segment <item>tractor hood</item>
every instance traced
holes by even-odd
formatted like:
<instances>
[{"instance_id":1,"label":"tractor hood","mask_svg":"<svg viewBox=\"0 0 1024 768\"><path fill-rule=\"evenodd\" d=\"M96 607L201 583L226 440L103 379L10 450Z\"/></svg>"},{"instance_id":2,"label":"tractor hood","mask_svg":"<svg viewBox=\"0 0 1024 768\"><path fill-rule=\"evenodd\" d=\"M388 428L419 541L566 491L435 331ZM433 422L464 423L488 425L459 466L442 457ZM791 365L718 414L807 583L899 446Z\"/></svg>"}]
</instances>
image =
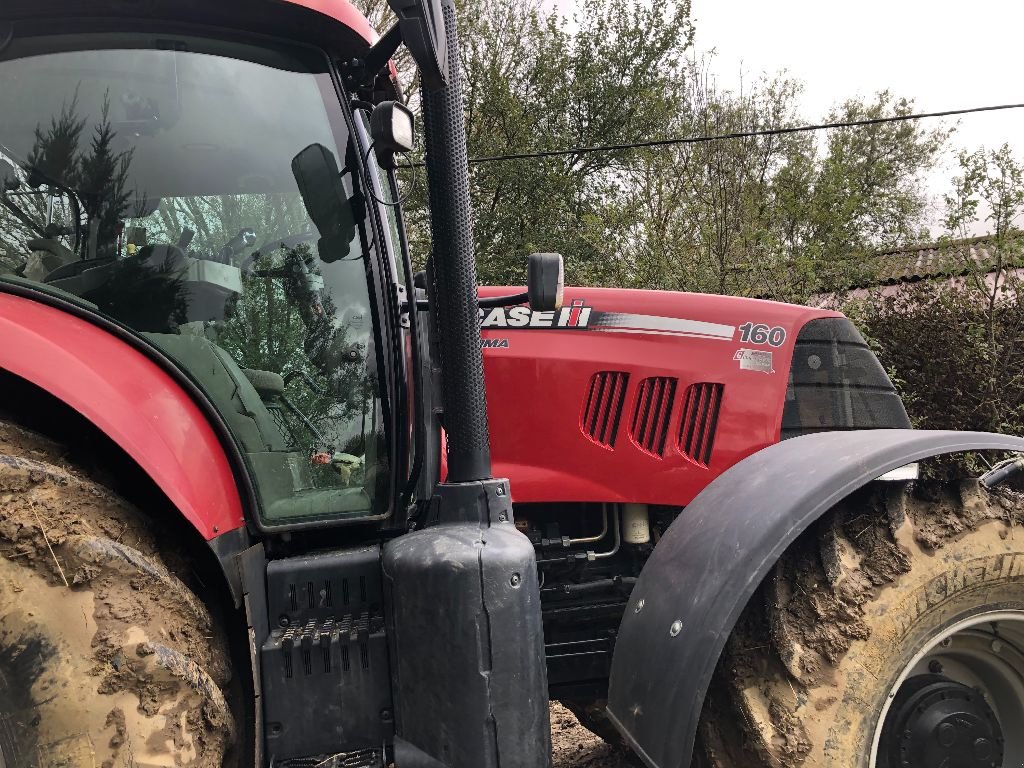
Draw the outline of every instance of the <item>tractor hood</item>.
<instances>
[{"instance_id":1,"label":"tractor hood","mask_svg":"<svg viewBox=\"0 0 1024 768\"><path fill-rule=\"evenodd\" d=\"M525 306L480 310L495 475L510 478L515 502L564 501L636 502L682 506L690 502L712 479L743 458L781 439L785 422L791 432L871 426L908 426L906 414L884 372L852 325L837 312L758 300L700 294L566 287L564 308L556 312L534 312ZM866 405L850 395L851 379L868 380L871 402ZM482 288L482 297L516 292L509 288ZM794 352L799 338L801 353L794 380ZM832 395L846 397L845 406Z\"/></svg>"}]
</instances>

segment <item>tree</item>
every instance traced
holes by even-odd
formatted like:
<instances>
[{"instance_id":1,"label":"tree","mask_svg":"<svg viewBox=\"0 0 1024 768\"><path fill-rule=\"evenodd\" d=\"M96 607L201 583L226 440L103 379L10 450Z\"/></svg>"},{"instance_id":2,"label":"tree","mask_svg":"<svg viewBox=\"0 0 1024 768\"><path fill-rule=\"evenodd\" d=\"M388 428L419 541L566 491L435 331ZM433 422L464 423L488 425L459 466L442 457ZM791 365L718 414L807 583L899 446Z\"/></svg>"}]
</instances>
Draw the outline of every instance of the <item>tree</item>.
<instances>
[{"instance_id":1,"label":"tree","mask_svg":"<svg viewBox=\"0 0 1024 768\"><path fill-rule=\"evenodd\" d=\"M104 97L100 112L101 118L95 128L89 151L80 158L78 165L78 173L68 186L78 191L83 203L86 218L95 229L95 239L92 233L88 235L97 245L97 253L88 253L91 258L111 258L115 256L121 222L128 215L130 202L141 190L128 189L130 167L134 153L131 149L118 152L113 149L116 134L110 121L110 101L108 92Z\"/></svg>"},{"instance_id":2,"label":"tree","mask_svg":"<svg viewBox=\"0 0 1024 768\"><path fill-rule=\"evenodd\" d=\"M741 294L799 301L858 282L865 261L857 254L916 236L924 226L927 199L920 183L949 134L911 122L834 130L826 134L793 134L661 147L471 164L478 272L483 283L522 282L525 253L552 249L563 253L572 282ZM471 157L628 143L659 138L713 135L789 127L809 121L799 108L801 84L787 77L762 77L733 91L722 89L708 74L709 60L686 59L693 35L689 3L651 5L630 0L584 0L573 23L542 8L539 0L465 0L460 8L468 144ZM913 103L882 91L873 100L846 100L825 119L843 121L906 115ZM415 249L421 260L429 250L422 183L410 193L408 211ZM386 26L381 0L364 0L368 11Z\"/></svg>"},{"instance_id":3,"label":"tree","mask_svg":"<svg viewBox=\"0 0 1024 768\"><path fill-rule=\"evenodd\" d=\"M543 10L539 0L465 0L459 14L468 144L471 157L623 142L666 129L672 116L680 107L680 75L684 52L693 41L689 2L653 5L633 0L586 0L579 10L574 30L568 19ZM485 283L523 282L526 254L536 250L561 251L578 282L607 282L614 278L614 262L608 256L627 224L615 216L627 154L585 152L547 160L525 160L471 165L470 174L479 275ZM415 253L421 263L429 251L423 177L417 174L417 187L408 191L407 214ZM362 9L384 29L390 22L379 0L362 0ZM399 64L403 82L410 82L405 60ZM413 176L402 172L407 185Z\"/></svg>"},{"instance_id":4,"label":"tree","mask_svg":"<svg viewBox=\"0 0 1024 768\"><path fill-rule=\"evenodd\" d=\"M467 131L471 156L489 156L510 151L538 151L629 142L640 136L655 138L664 135L682 104L681 79L684 52L692 43L689 3L651 5L627 0L587 0L581 5L573 32L563 17L542 13L536 5L482 0L466 8L465 66L467 71ZM607 282L616 278L615 244L625 233L627 221L618 215L628 153L579 153L543 160L532 159L474 165L470 176L475 207L478 262L482 281L521 282L526 254L535 250L561 251L577 282Z\"/></svg>"},{"instance_id":5,"label":"tree","mask_svg":"<svg viewBox=\"0 0 1024 768\"><path fill-rule=\"evenodd\" d=\"M109 93L105 94L88 149L81 147L88 121L79 114L78 93L62 106L60 114L52 117L49 126L36 126L34 144L26 159L6 158L16 169L20 186L16 198L9 194L4 195L5 206L0 210L0 245L4 257L0 265L12 270L18 269L30 255L29 241L42 236L49 219L62 221L78 231L79 246L86 249L82 256L106 258L113 256L121 221L129 214L130 203L137 191L128 189L133 150L119 151L114 149L116 134L110 119ZM84 232L87 224L93 227L94 233ZM97 252L88 251L92 243L96 244Z\"/></svg>"},{"instance_id":6,"label":"tree","mask_svg":"<svg viewBox=\"0 0 1024 768\"><path fill-rule=\"evenodd\" d=\"M946 196L945 237L939 246L957 275L908 286L890 296L877 296L843 308L860 320L903 395L912 419L916 427L987 431L1024 434L1024 294L1019 270L1024 262L1024 234L1016 223L1024 212L1024 166L1005 145L997 150L960 154L960 174L951 182L952 191ZM991 231L983 258L963 239L979 221L985 221Z\"/></svg>"},{"instance_id":7,"label":"tree","mask_svg":"<svg viewBox=\"0 0 1024 768\"><path fill-rule=\"evenodd\" d=\"M631 285L758 296L794 302L858 283L865 263L856 254L913 236L923 225L927 199L919 181L923 172L932 166L948 134L909 122L833 130L822 144L810 133L750 137L684 145L639 155L632 172L629 207L636 222L627 280ZM762 79L736 93L720 90L706 74L706 62L691 62L687 108L676 123L678 136L701 136L758 131L806 123L798 111L800 84L786 78ZM909 114L913 103L881 93L871 102L848 101L826 118L831 122Z\"/></svg>"}]
</instances>

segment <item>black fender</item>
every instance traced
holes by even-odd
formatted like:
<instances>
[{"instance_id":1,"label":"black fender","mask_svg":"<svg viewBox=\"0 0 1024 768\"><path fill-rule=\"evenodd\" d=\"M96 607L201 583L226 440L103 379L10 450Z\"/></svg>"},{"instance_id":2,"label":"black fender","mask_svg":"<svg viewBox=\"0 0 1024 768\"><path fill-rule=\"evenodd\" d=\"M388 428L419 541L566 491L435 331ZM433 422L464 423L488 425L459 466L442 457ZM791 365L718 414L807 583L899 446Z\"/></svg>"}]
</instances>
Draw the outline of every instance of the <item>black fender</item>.
<instances>
[{"instance_id":1,"label":"black fender","mask_svg":"<svg viewBox=\"0 0 1024 768\"><path fill-rule=\"evenodd\" d=\"M620 626L611 669L607 714L634 750L649 768L689 768L702 706L715 666L737 619L758 586L792 542L818 518L852 492L893 469L932 456L978 450L1024 451L1023 438L986 433L886 429L820 433L799 437L765 448L733 466L710 484L667 529L641 573Z\"/></svg>"}]
</instances>

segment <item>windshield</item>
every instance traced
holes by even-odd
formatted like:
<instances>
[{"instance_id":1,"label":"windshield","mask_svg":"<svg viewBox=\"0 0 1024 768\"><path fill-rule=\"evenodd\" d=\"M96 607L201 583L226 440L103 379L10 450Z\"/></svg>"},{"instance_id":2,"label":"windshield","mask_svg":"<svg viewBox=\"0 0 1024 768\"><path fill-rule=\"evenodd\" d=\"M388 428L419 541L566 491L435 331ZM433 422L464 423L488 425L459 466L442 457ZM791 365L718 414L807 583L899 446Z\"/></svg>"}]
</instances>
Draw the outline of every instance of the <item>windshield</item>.
<instances>
[{"instance_id":1,"label":"windshield","mask_svg":"<svg viewBox=\"0 0 1024 768\"><path fill-rule=\"evenodd\" d=\"M31 281L50 291L70 293L137 332L178 362L213 400L246 453L268 523L289 523L311 518L378 515L385 509L386 463L368 277L368 240L357 158L323 54L205 40L132 34L16 39L0 63L0 279ZM321 144L336 156L347 198L341 213L346 236L320 240L292 173L293 158L311 144Z\"/></svg>"}]
</instances>

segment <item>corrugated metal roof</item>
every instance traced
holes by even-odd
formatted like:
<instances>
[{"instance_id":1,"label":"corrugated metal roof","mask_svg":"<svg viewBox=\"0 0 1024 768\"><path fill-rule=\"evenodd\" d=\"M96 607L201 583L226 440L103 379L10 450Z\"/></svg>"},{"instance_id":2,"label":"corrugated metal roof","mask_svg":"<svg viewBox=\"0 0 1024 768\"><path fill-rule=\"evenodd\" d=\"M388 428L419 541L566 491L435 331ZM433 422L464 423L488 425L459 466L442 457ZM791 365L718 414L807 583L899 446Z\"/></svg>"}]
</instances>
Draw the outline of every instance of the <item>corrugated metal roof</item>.
<instances>
[{"instance_id":1,"label":"corrugated metal roof","mask_svg":"<svg viewBox=\"0 0 1024 768\"><path fill-rule=\"evenodd\" d=\"M877 253L869 257L865 276L857 287L865 287L918 281L923 279L964 275L978 271L989 272L999 264L994 235L987 235L963 240L951 241ZM1021 249L1013 248L1014 253L1005 259L1004 267L1024 267L1024 254Z\"/></svg>"}]
</instances>

